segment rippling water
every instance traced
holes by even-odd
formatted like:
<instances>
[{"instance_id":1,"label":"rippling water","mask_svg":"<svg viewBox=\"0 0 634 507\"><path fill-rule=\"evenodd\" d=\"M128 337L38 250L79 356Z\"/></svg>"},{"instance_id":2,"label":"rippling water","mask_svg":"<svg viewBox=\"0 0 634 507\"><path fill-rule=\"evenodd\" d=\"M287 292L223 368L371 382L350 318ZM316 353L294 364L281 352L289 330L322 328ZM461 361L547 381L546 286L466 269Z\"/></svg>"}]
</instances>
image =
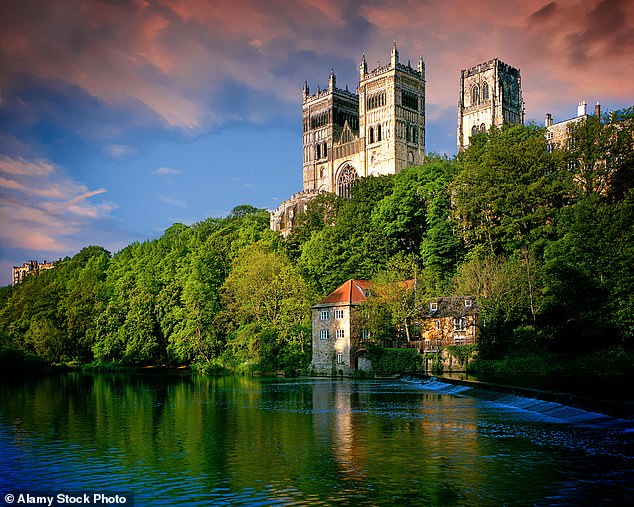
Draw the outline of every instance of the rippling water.
<instances>
[{"instance_id":1,"label":"rippling water","mask_svg":"<svg viewBox=\"0 0 634 507\"><path fill-rule=\"evenodd\" d=\"M45 492L93 490L134 493L135 505L614 505L632 504L634 497L634 424L525 398L475 396L443 383L363 381L312 379L211 378L198 376L71 373L2 383L0 394L0 499L6 491L32 491Z\"/></svg>"}]
</instances>

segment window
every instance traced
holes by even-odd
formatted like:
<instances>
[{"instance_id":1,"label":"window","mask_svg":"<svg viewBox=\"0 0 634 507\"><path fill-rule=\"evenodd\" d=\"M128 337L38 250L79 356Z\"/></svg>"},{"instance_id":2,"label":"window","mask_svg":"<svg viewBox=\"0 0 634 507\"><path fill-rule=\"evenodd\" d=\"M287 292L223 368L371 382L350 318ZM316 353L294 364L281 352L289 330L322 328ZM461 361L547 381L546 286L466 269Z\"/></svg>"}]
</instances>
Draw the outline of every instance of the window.
<instances>
[{"instance_id":1,"label":"window","mask_svg":"<svg viewBox=\"0 0 634 507\"><path fill-rule=\"evenodd\" d=\"M402 93L402 103L403 107L414 110L418 110L418 95L412 92L403 90Z\"/></svg>"},{"instance_id":2,"label":"window","mask_svg":"<svg viewBox=\"0 0 634 507\"><path fill-rule=\"evenodd\" d=\"M474 125L471 130L471 135L473 136L477 134L479 130L477 126L475 125Z\"/></svg>"},{"instance_id":3,"label":"window","mask_svg":"<svg viewBox=\"0 0 634 507\"><path fill-rule=\"evenodd\" d=\"M322 158L321 155L321 146L319 143L316 147L316 158L317 160Z\"/></svg>"},{"instance_id":4,"label":"window","mask_svg":"<svg viewBox=\"0 0 634 507\"><path fill-rule=\"evenodd\" d=\"M457 345L462 345L466 344L466 336L455 336L454 339L454 344Z\"/></svg>"},{"instance_id":5,"label":"window","mask_svg":"<svg viewBox=\"0 0 634 507\"><path fill-rule=\"evenodd\" d=\"M337 363L339 364L343 364L343 355L342 353L338 353L337 356Z\"/></svg>"},{"instance_id":6,"label":"window","mask_svg":"<svg viewBox=\"0 0 634 507\"><path fill-rule=\"evenodd\" d=\"M440 320L436 320L435 323L436 331L440 331L441 329L441 322Z\"/></svg>"},{"instance_id":7,"label":"window","mask_svg":"<svg viewBox=\"0 0 634 507\"><path fill-rule=\"evenodd\" d=\"M479 128L480 133L486 133L486 127L484 123L480 125L480 130Z\"/></svg>"},{"instance_id":8,"label":"window","mask_svg":"<svg viewBox=\"0 0 634 507\"><path fill-rule=\"evenodd\" d=\"M382 138L381 127L381 125L378 125L377 128L377 142L380 142Z\"/></svg>"},{"instance_id":9,"label":"window","mask_svg":"<svg viewBox=\"0 0 634 507\"><path fill-rule=\"evenodd\" d=\"M340 310L334 310L334 318L337 319L342 319L344 314L344 311L339 309Z\"/></svg>"},{"instance_id":10,"label":"window","mask_svg":"<svg viewBox=\"0 0 634 507\"><path fill-rule=\"evenodd\" d=\"M358 175L355 169L350 164L346 164L340 171L337 178L337 192L339 196L347 199L349 197L350 187L352 182L358 179Z\"/></svg>"},{"instance_id":11,"label":"window","mask_svg":"<svg viewBox=\"0 0 634 507\"><path fill-rule=\"evenodd\" d=\"M325 320L329 320L329 314L328 310L322 310L320 314L320 320L325 321Z\"/></svg>"},{"instance_id":12,"label":"window","mask_svg":"<svg viewBox=\"0 0 634 507\"><path fill-rule=\"evenodd\" d=\"M374 142L374 129L375 128L371 127L369 129L369 144L375 143Z\"/></svg>"},{"instance_id":13,"label":"window","mask_svg":"<svg viewBox=\"0 0 634 507\"><path fill-rule=\"evenodd\" d=\"M459 317L461 318L456 317L455 319L454 317L454 331L466 331L466 318L464 317Z\"/></svg>"},{"instance_id":14,"label":"window","mask_svg":"<svg viewBox=\"0 0 634 507\"><path fill-rule=\"evenodd\" d=\"M345 337L345 331L342 329L337 329L336 332L336 337L337 339L341 339Z\"/></svg>"},{"instance_id":15,"label":"window","mask_svg":"<svg viewBox=\"0 0 634 507\"><path fill-rule=\"evenodd\" d=\"M367 340L370 338L370 334L369 330L363 329L361 331L361 339L363 340Z\"/></svg>"},{"instance_id":16,"label":"window","mask_svg":"<svg viewBox=\"0 0 634 507\"><path fill-rule=\"evenodd\" d=\"M472 301L469 299L465 299L464 304L465 308L471 308L472 306Z\"/></svg>"},{"instance_id":17,"label":"window","mask_svg":"<svg viewBox=\"0 0 634 507\"><path fill-rule=\"evenodd\" d=\"M487 82L484 82L482 86L482 100L483 102L488 100L489 98L489 87Z\"/></svg>"},{"instance_id":18,"label":"window","mask_svg":"<svg viewBox=\"0 0 634 507\"><path fill-rule=\"evenodd\" d=\"M320 338L321 340L325 340L329 339L329 331L326 329L324 329L320 331Z\"/></svg>"},{"instance_id":19,"label":"window","mask_svg":"<svg viewBox=\"0 0 634 507\"><path fill-rule=\"evenodd\" d=\"M437 302L434 302L430 303L430 311L434 312L437 311L438 307L438 303Z\"/></svg>"},{"instance_id":20,"label":"window","mask_svg":"<svg viewBox=\"0 0 634 507\"><path fill-rule=\"evenodd\" d=\"M472 105L477 105L480 101L480 97L479 88L477 84L472 87Z\"/></svg>"}]
</instances>

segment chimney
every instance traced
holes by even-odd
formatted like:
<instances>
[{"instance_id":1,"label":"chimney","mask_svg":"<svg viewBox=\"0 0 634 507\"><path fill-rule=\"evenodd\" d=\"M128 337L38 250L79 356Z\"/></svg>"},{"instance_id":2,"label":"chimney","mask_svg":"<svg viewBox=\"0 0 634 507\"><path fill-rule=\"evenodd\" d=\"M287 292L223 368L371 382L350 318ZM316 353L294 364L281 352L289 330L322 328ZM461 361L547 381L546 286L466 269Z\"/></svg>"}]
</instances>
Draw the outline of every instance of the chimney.
<instances>
[{"instance_id":1,"label":"chimney","mask_svg":"<svg viewBox=\"0 0 634 507\"><path fill-rule=\"evenodd\" d=\"M601 107L598 101L595 106L595 115L597 119L600 119L601 117Z\"/></svg>"},{"instance_id":2,"label":"chimney","mask_svg":"<svg viewBox=\"0 0 634 507\"><path fill-rule=\"evenodd\" d=\"M552 121L552 117L551 113L547 113L546 116L545 122L545 126L547 127L551 126L553 122Z\"/></svg>"},{"instance_id":3,"label":"chimney","mask_svg":"<svg viewBox=\"0 0 634 507\"><path fill-rule=\"evenodd\" d=\"M587 103L584 101L580 101L578 105L578 111L577 115L578 117L585 116L587 113Z\"/></svg>"}]
</instances>

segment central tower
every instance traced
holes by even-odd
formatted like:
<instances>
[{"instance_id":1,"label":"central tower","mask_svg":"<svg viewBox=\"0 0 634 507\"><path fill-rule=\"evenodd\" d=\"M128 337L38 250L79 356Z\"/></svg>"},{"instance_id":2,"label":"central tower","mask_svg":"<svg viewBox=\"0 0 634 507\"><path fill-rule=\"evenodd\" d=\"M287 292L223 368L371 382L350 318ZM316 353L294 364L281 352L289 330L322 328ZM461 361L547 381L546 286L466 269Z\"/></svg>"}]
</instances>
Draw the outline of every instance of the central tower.
<instances>
[{"instance_id":1,"label":"central tower","mask_svg":"<svg viewBox=\"0 0 634 507\"><path fill-rule=\"evenodd\" d=\"M461 72L459 101L458 108L458 128L457 137L458 151L462 151L469 147L471 137L476 134L488 132L492 126L500 127L513 124L523 124L524 118L524 104L522 95L520 71L502 62L498 58L482 63Z\"/></svg>"},{"instance_id":2,"label":"central tower","mask_svg":"<svg viewBox=\"0 0 634 507\"><path fill-rule=\"evenodd\" d=\"M398 50L394 43L389 63L383 66L379 63L370 73L364 55L359 67L359 82L356 94L337 88L335 73L331 70L327 88L311 95L307 83L304 84L302 96L303 153L303 191L308 192L333 192L344 197L348 195L350 183L358 178L373 175L394 174L406 167L422 163L425 152L425 65L421 54L417 69L400 63Z\"/></svg>"}]
</instances>

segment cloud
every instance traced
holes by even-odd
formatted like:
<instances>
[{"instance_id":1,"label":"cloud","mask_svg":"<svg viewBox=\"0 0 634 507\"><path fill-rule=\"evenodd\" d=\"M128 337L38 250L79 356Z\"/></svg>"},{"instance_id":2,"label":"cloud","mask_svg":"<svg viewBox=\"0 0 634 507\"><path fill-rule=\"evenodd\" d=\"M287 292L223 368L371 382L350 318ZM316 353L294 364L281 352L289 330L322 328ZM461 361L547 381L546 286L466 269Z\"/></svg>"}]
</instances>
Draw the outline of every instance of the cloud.
<instances>
[{"instance_id":1,"label":"cloud","mask_svg":"<svg viewBox=\"0 0 634 507\"><path fill-rule=\"evenodd\" d=\"M158 198L161 201L172 206L183 208L187 208L189 206L188 205L187 201L178 199L163 195L159 195Z\"/></svg>"},{"instance_id":2,"label":"cloud","mask_svg":"<svg viewBox=\"0 0 634 507\"><path fill-rule=\"evenodd\" d=\"M135 154L135 150L131 147L126 145L118 144L110 144L103 148L103 154L108 158L116 160L123 159Z\"/></svg>"},{"instance_id":3,"label":"cloud","mask_svg":"<svg viewBox=\"0 0 634 507\"><path fill-rule=\"evenodd\" d=\"M182 174L182 171L178 169L167 167L160 167L153 171L152 170L152 174L157 175L175 175Z\"/></svg>"},{"instance_id":4,"label":"cloud","mask_svg":"<svg viewBox=\"0 0 634 507\"><path fill-rule=\"evenodd\" d=\"M125 125L177 130L188 135L202 133L236 121L271 125L296 119L300 88L306 78L313 89L326 84L329 69L334 66L340 86L356 87L358 58L365 52L371 67L378 60L386 63L393 40L397 40L402 60L415 62L422 51L427 63L427 105L455 109L460 70L495 57L521 69L528 115L540 116L564 97L573 104L589 90L602 100L632 100L634 69L628 58L634 51L634 4L626 0L573 0L541 1L509 0L437 2L406 0L359 2L355 0L237 0L229 2L194 0L164 0L160 2L86 2L70 0L64 3L46 2L38 4L37 15L27 2L9 2L0 19L0 59L3 63L0 87L11 98L29 76L39 83L63 83L69 90L79 90L119 113ZM112 144L105 149L105 155L115 159L131 155L126 145Z\"/></svg>"},{"instance_id":5,"label":"cloud","mask_svg":"<svg viewBox=\"0 0 634 507\"><path fill-rule=\"evenodd\" d=\"M94 203L91 198L106 193L105 189L90 190L67 175L65 171L46 160L29 160L4 156L0 158L0 215L3 223L0 232L0 240L8 247L61 253L80 245L75 236L91 226L95 220L107 218L115 206L105 201Z\"/></svg>"}]
</instances>

